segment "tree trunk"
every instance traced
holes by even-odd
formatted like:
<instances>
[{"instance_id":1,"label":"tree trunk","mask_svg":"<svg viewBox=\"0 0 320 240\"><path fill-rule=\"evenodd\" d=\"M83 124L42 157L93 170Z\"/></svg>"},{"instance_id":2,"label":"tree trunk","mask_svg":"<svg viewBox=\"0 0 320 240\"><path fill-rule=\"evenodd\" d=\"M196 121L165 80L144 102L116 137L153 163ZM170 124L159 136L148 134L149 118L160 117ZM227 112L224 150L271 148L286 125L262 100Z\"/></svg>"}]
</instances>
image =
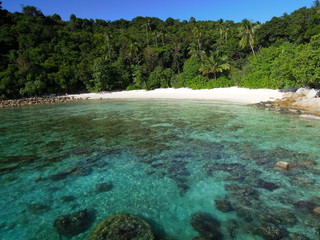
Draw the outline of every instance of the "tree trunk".
<instances>
[{"instance_id":1,"label":"tree trunk","mask_svg":"<svg viewBox=\"0 0 320 240\"><path fill-rule=\"evenodd\" d=\"M162 40L162 45L164 48L164 33L161 34Z\"/></svg>"},{"instance_id":2,"label":"tree trunk","mask_svg":"<svg viewBox=\"0 0 320 240\"><path fill-rule=\"evenodd\" d=\"M146 34L147 42L147 46L149 46L149 42L148 31L148 25L146 25Z\"/></svg>"},{"instance_id":3,"label":"tree trunk","mask_svg":"<svg viewBox=\"0 0 320 240\"><path fill-rule=\"evenodd\" d=\"M250 42L250 46L253 53L254 57L256 56L255 53L254 49L251 43Z\"/></svg>"},{"instance_id":4,"label":"tree trunk","mask_svg":"<svg viewBox=\"0 0 320 240\"><path fill-rule=\"evenodd\" d=\"M158 37L156 32L153 34L155 34L156 46L158 49Z\"/></svg>"}]
</instances>

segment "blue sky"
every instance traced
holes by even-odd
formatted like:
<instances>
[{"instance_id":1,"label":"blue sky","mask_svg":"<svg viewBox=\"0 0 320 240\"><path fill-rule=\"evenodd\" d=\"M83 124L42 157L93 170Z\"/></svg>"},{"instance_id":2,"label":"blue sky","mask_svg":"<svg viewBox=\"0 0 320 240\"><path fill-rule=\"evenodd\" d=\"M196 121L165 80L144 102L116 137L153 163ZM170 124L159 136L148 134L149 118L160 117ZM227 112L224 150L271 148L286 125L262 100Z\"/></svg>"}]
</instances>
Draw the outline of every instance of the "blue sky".
<instances>
[{"instance_id":1,"label":"blue sky","mask_svg":"<svg viewBox=\"0 0 320 240\"><path fill-rule=\"evenodd\" d=\"M35 6L39 9L46 15L51 15L55 13L59 14L64 20L69 20L70 15L73 14L80 18L112 20L125 19L130 20L137 16L144 16L157 17L164 20L169 17L182 20L189 20L192 16L199 20L217 20L221 18L225 20L231 20L238 22L247 17L250 20L264 22L271 19L274 16L281 16L285 13L290 13L293 11L305 6L308 7L312 6L314 0L270 0L266 1L252 0L90 0L88 1L80 0L2 0L2 7L12 12L21 11L22 7L28 5Z\"/></svg>"}]
</instances>

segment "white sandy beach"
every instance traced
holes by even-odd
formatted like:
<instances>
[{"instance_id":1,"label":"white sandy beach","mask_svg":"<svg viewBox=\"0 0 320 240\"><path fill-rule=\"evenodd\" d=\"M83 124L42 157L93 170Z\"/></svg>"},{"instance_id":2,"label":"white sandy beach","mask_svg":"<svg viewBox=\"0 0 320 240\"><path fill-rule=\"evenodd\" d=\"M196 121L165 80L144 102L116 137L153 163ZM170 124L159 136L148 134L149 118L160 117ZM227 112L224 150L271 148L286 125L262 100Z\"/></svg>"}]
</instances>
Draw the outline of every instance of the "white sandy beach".
<instances>
[{"instance_id":1,"label":"white sandy beach","mask_svg":"<svg viewBox=\"0 0 320 240\"><path fill-rule=\"evenodd\" d=\"M227 102L247 104L251 104L258 103L262 101L273 101L277 99L282 99L283 95L280 91L276 90L264 89L251 89L235 87L230 87L228 88L204 89L198 90L194 90L187 88L182 88L176 89L172 88L149 90L151 91L143 90L122 91L118 92L110 92L90 93L73 95L69 95L69 97L73 97L77 99L81 98L82 99L178 99L201 100L223 101Z\"/></svg>"}]
</instances>

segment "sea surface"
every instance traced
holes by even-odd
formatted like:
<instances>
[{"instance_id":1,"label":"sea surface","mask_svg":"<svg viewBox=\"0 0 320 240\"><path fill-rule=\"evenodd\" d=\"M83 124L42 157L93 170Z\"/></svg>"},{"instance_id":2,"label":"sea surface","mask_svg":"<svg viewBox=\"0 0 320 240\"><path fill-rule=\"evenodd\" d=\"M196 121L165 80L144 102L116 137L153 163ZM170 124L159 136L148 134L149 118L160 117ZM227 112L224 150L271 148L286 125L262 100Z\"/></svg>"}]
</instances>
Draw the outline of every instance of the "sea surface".
<instances>
[{"instance_id":1,"label":"sea surface","mask_svg":"<svg viewBox=\"0 0 320 240\"><path fill-rule=\"evenodd\" d=\"M320 203L320 121L300 118L296 115L284 115L259 109L253 106L206 101L162 100L89 100L68 103L19 107L11 109L0 109L0 240L69 239L88 239L95 225L109 216L120 213L129 213L140 217L150 223L158 239L188 240L200 235L191 224L191 216L209 216L219 221L219 229L224 239L246 240L263 239L320 239L320 216L312 212ZM54 224L57 217L87 209L92 214L87 228L77 235L67 237L59 235ZM274 168L278 161L290 162L289 170Z\"/></svg>"}]
</instances>

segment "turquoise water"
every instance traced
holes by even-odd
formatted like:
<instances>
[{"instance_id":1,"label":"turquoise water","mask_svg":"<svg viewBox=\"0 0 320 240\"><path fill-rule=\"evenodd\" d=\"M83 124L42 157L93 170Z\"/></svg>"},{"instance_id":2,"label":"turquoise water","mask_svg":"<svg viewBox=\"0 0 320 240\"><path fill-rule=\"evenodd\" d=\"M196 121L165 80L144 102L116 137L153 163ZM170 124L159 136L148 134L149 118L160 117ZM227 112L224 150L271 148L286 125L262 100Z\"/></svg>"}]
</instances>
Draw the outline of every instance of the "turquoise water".
<instances>
[{"instance_id":1,"label":"turquoise water","mask_svg":"<svg viewBox=\"0 0 320 240\"><path fill-rule=\"evenodd\" d=\"M273 227L282 232L283 239L320 239L320 218L299 201L305 201L320 207L320 121L303 119L292 115L282 115L257 109L249 106L203 101L126 100L110 101L77 101L64 104L21 107L12 109L0 109L0 239L66 239L58 235L53 225L56 218L85 208L95 213L91 227L70 239L87 239L95 225L110 215L126 212L137 215L147 220L161 239L187 240L199 235L190 224L190 216L197 211L206 212L221 222L222 239L279 239L266 237L262 229L269 229ZM214 200L225 200L231 204L232 210L225 212L218 210ZM287 172L274 168L276 161L289 161L292 166ZM113 187L107 191L97 191L100 183L110 183Z\"/></svg>"}]
</instances>

